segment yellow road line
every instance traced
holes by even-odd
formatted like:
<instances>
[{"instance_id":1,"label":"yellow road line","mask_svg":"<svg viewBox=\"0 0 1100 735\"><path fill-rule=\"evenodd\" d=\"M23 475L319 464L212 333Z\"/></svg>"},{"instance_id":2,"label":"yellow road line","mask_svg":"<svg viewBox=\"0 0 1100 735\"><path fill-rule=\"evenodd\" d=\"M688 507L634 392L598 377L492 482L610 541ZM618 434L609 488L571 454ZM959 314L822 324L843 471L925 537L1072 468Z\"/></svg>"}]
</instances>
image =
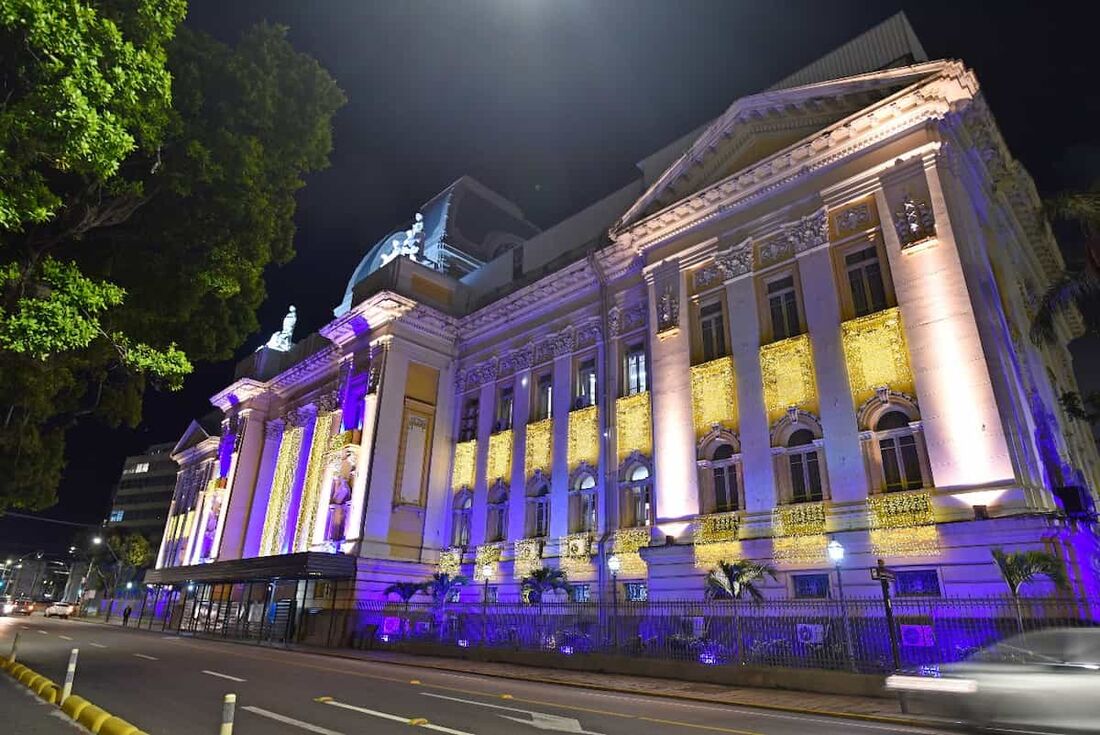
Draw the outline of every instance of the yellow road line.
<instances>
[{"instance_id":1,"label":"yellow road line","mask_svg":"<svg viewBox=\"0 0 1100 735\"><path fill-rule=\"evenodd\" d=\"M642 721L699 729L702 729L739 735L764 735L755 731L750 731L710 725L698 724L672 720L640 716L636 718Z\"/></svg>"}]
</instances>

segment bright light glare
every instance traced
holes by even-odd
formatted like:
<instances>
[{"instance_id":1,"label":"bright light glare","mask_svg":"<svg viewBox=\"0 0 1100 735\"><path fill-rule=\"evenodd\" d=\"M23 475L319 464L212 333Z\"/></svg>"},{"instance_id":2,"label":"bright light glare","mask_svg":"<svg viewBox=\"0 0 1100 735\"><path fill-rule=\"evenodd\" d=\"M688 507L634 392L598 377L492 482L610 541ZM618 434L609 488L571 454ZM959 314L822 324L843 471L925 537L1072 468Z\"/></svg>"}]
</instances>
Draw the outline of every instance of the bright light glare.
<instances>
[{"instance_id":1,"label":"bright light glare","mask_svg":"<svg viewBox=\"0 0 1100 735\"><path fill-rule=\"evenodd\" d=\"M896 675L886 678L886 689L916 691L929 691L955 693L973 693L977 691L978 685L976 681L967 679L926 677Z\"/></svg>"},{"instance_id":2,"label":"bright light glare","mask_svg":"<svg viewBox=\"0 0 1100 735\"><path fill-rule=\"evenodd\" d=\"M91 539L92 544L97 545L101 544L102 542L102 537L98 536L96 536Z\"/></svg>"}]
</instances>

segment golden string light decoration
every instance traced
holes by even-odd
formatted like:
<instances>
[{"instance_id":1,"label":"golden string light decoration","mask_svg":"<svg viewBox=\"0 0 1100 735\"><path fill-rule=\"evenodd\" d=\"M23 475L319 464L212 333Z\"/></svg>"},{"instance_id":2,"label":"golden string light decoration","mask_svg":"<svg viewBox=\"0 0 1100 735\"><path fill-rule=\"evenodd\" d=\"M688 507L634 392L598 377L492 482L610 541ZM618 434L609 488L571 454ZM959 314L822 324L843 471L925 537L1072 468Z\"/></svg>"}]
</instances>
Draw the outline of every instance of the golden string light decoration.
<instances>
[{"instance_id":1,"label":"golden string light decoration","mask_svg":"<svg viewBox=\"0 0 1100 735\"><path fill-rule=\"evenodd\" d=\"M817 391L812 348L809 336L804 334L763 346L760 351L760 358L765 404L770 423L778 420L793 406L813 413L817 412Z\"/></svg>"},{"instance_id":2,"label":"golden string light decoration","mask_svg":"<svg viewBox=\"0 0 1100 735\"><path fill-rule=\"evenodd\" d=\"M935 517L931 494L927 491L883 493L870 496L867 501L869 513L871 543L873 552L880 557L930 556L938 554L940 550L938 530L935 525Z\"/></svg>"},{"instance_id":3,"label":"golden string light decoration","mask_svg":"<svg viewBox=\"0 0 1100 735\"><path fill-rule=\"evenodd\" d=\"M842 341L851 390L857 406L875 394L877 387L886 386L895 391L906 393L913 393L913 381L904 331L899 310L895 307L841 323Z\"/></svg>"},{"instance_id":4,"label":"golden string light decoration","mask_svg":"<svg viewBox=\"0 0 1100 735\"><path fill-rule=\"evenodd\" d=\"M889 558L923 556L934 556L940 554L939 536L937 527L932 525L904 528L892 528L872 529L869 534L873 553L879 558Z\"/></svg>"},{"instance_id":5,"label":"golden string light decoration","mask_svg":"<svg viewBox=\"0 0 1100 735\"><path fill-rule=\"evenodd\" d=\"M652 456L652 441L650 395L647 391L620 398L616 401L616 433L617 455L620 463L634 451L646 456Z\"/></svg>"},{"instance_id":6,"label":"golden string light decoration","mask_svg":"<svg viewBox=\"0 0 1100 735\"><path fill-rule=\"evenodd\" d=\"M566 571L569 576L586 573L592 571L592 562L593 552L591 535L587 533L577 533L564 536L560 538L559 555L560 568Z\"/></svg>"},{"instance_id":7,"label":"golden string light decoration","mask_svg":"<svg viewBox=\"0 0 1100 735\"><path fill-rule=\"evenodd\" d=\"M474 579L480 582L493 579L496 575L496 571L502 555L502 550L499 544L494 543L490 544L483 544L476 547L475 558ZM488 575L485 574L485 567L493 567Z\"/></svg>"},{"instance_id":8,"label":"golden string light decoration","mask_svg":"<svg viewBox=\"0 0 1100 735\"><path fill-rule=\"evenodd\" d=\"M323 413L316 419L313 436L310 446L310 451L295 534L294 551L308 551L311 544L313 531L322 497L320 485L322 471L326 461L327 449L331 441L333 429L339 426L341 410Z\"/></svg>"},{"instance_id":9,"label":"golden string light decoration","mask_svg":"<svg viewBox=\"0 0 1100 735\"><path fill-rule=\"evenodd\" d=\"M720 562L731 562L742 558L742 549L740 541L727 541L702 544L694 544L694 567L706 571L717 568Z\"/></svg>"},{"instance_id":10,"label":"golden string light decoration","mask_svg":"<svg viewBox=\"0 0 1100 735\"><path fill-rule=\"evenodd\" d=\"M732 357L727 356L691 367L691 386L694 428L697 437L701 437L711 431L715 425L720 425L732 430L737 429L738 413L736 387L736 379Z\"/></svg>"},{"instance_id":11,"label":"golden string light decoration","mask_svg":"<svg viewBox=\"0 0 1100 735\"><path fill-rule=\"evenodd\" d=\"M527 425L526 430L525 461L525 472L527 477L532 476L536 470L540 470L545 474L549 474L552 462L553 430L553 419L545 419Z\"/></svg>"},{"instance_id":12,"label":"golden string light decoration","mask_svg":"<svg viewBox=\"0 0 1100 735\"><path fill-rule=\"evenodd\" d=\"M460 573L462 560L462 549L452 548L454 549L444 549L440 553L437 569L440 574L446 574L452 577Z\"/></svg>"},{"instance_id":13,"label":"golden string light decoration","mask_svg":"<svg viewBox=\"0 0 1100 735\"><path fill-rule=\"evenodd\" d=\"M513 578L517 580L521 580L529 575L533 571L542 567L542 542L538 539L522 539L514 542Z\"/></svg>"},{"instance_id":14,"label":"golden string light decoration","mask_svg":"<svg viewBox=\"0 0 1100 735\"><path fill-rule=\"evenodd\" d=\"M298 466L303 436L303 428L299 426L290 426L285 428L278 452L268 500L260 549L260 556L281 554L286 528L289 502Z\"/></svg>"},{"instance_id":15,"label":"golden string light decoration","mask_svg":"<svg viewBox=\"0 0 1100 735\"><path fill-rule=\"evenodd\" d=\"M648 547L650 542L650 529L646 527L636 527L616 530L613 535L611 553L619 558L621 564L619 576L642 576L646 574L647 566L639 553L640 549Z\"/></svg>"},{"instance_id":16,"label":"golden string light decoration","mask_svg":"<svg viewBox=\"0 0 1100 735\"><path fill-rule=\"evenodd\" d=\"M826 519L826 511L824 502L807 502L803 503L794 503L778 506L773 511L773 535L779 537L802 537L819 535L825 533Z\"/></svg>"},{"instance_id":17,"label":"golden string light decoration","mask_svg":"<svg viewBox=\"0 0 1100 735\"><path fill-rule=\"evenodd\" d=\"M570 412L568 418L568 430L567 463L571 469L584 461L595 467L598 466L600 438L598 419L598 410L595 405Z\"/></svg>"},{"instance_id":18,"label":"golden string light decoration","mask_svg":"<svg viewBox=\"0 0 1100 735\"><path fill-rule=\"evenodd\" d=\"M490 485L499 478L510 482L513 451L513 433L510 429L492 434L489 439L487 466L487 480Z\"/></svg>"},{"instance_id":19,"label":"golden string light decoration","mask_svg":"<svg viewBox=\"0 0 1100 735\"><path fill-rule=\"evenodd\" d=\"M470 440L455 444L454 464L452 474L452 489L458 490L464 487L474 487L476 472L477 440Z\"/></svg>"},{"instance_id":20,"label":"golden string light decoration","mask_svg":"<svg viewBox=\"0 0 1100 735\"><path fill-rule=\"evenodd\" d=\"M773 559L780 563L805 563L812 564L823 563L826 559L827 536L821 535L782 537L773 538Z\"/></svg>"}]
</instances>

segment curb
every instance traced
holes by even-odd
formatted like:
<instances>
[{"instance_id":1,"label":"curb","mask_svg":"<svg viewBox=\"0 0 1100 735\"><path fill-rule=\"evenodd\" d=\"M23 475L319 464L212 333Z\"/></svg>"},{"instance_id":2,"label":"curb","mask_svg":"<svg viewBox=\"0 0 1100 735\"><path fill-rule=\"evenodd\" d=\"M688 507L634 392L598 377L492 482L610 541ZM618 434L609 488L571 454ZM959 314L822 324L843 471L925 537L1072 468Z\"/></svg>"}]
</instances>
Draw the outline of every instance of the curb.
<instances>
[{"instance_id":1,"label":"curb","mask_svg":"<svg viewBox=\"0 0 1100 735\"><path fill-rule=\"evenodd\" d=\"M533 683L571 687L611 693L650 697L723 706L732 706L795 714L823 716L895 725L918 726L927 726L934 723L924 719L899 716L878 715L866 713L842 712L814 708L802 709L775 704L728 700L716 700L702 696L672 692L654 691L642 691L586 682L563 681L537 676L524 676L521 681ZM320 653L342 659L387 664L512 680L517 677L508 675L430 663L382 660L336 653ZM298 652L309 653L315 652L298 649Z\"/></svg>"},{"instance_id":2,"label":"curb","mask_svg":"<svg viewBox=\"0 0 1100 735\"><path fill-rule=\"evenodd\" d=\"M95 735L148 735L131 724L92 704L83 698L76 695L70 695L58 708L65 716L82 725ZM22 664L16 663L5 657L0 657L0 669L7 672L14 679L28 688L47 703L57 705L60 697L60 690L56 683L37 673Z\"/></svg>"}]
</instances>

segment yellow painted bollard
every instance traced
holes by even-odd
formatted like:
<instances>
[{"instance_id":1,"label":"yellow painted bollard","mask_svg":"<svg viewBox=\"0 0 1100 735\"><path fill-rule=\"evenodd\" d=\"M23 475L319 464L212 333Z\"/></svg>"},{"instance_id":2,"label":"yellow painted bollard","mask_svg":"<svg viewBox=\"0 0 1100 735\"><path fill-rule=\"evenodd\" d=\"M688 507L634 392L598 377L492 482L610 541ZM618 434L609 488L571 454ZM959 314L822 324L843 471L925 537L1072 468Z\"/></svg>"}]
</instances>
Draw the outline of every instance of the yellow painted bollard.
<instances>
[{"instance_id":1,"label":"yellow painted bollard","mask_svg":"<svg viewBox=\"0 0 1100 735\"><path fill-rule=\"evenodd\" d=\"M223 703L222 720L219 735L232 735L234 722L236 695L232 693L225 694Z\"/></svg>"},{"instance_id":2,"label":"yellow painted bollard","mask_svg":"<svg viewBox=\"0 0 1100 735\"><path fill-rule=\"evenodd\" d=\"M77 662L79 649L73 647L68 664L61 694L61 704L71 695Z\"/></svg>"},{"instance_id":3,"label":"yellow painted bollard","mask_svg":"<svg viewBox=\"0 0 1100 735\"><path fill-rule=\"evenodd\" d=\"M17 657L17 652L20 635L20 631L16 631L12 644L11 650L9 658L9 662L12 666L16 663Z\"/></svg>"}]
</instances>

